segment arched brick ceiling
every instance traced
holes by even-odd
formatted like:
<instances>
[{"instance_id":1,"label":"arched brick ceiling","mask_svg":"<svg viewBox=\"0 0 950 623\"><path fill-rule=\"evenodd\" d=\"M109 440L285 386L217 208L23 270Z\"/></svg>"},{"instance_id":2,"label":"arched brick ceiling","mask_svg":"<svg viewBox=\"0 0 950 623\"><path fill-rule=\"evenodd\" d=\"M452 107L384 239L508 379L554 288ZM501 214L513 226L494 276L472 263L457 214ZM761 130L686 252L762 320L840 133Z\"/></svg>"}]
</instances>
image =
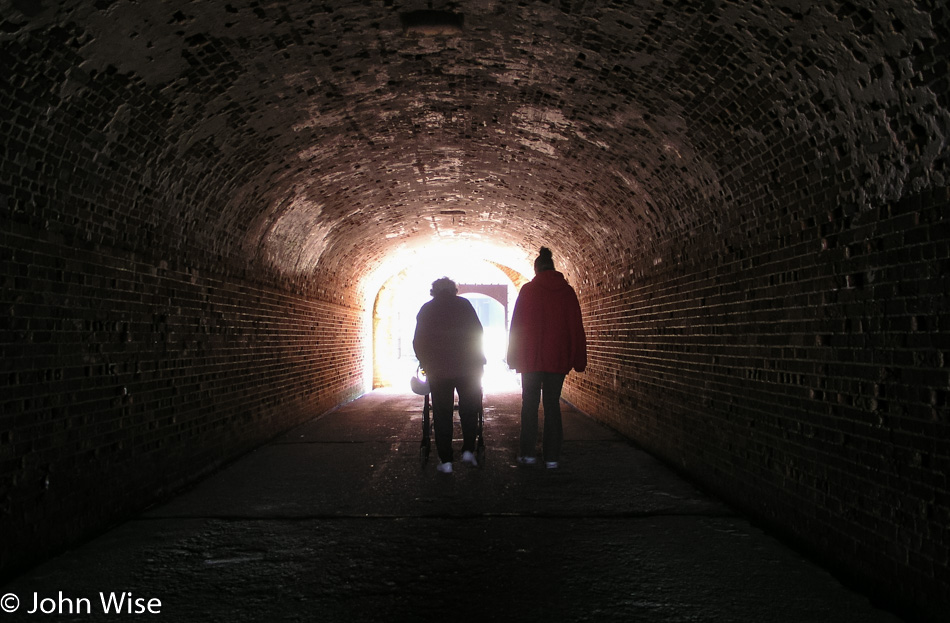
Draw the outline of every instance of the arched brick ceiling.
<instances>
[{"instance_id":1,"label":"arched brick ceiling","mask_svg":"<svg viewBox=\"0 0 950 623\"><path fill-rule=\"evenodd\" d=\"M912 166L928 168L938 156L948 121L933 92L917 85L913 57L939 54L934 45L946 45L946 9L928 2L782 2L474 1L468 2L356 1L84 2L2 2L5 39L26 42L48 61L38 72L51 86L47 122L67 126L77 119L94 125L80 138L98 152L103 167L126 172L140 184L137 206L118 205L117 227L126 227L126 236L205 246L212 253L295 278L332 276L341 292L357 284L391 257L447 240L455 252L488 255L508 266L531 257L540 243L554 246L574 284L617 281L612 267L646 265L665 242L702 233L727 237L730 221L767 216L743 214L747 200L788 187L780 161L799 171L814 160L854 169L849 198L856 203L898 192ZM873 157L879 141L904 144L883 162ZM831 184L816 165L812 189Z\"/></svg>"}]
</instances>

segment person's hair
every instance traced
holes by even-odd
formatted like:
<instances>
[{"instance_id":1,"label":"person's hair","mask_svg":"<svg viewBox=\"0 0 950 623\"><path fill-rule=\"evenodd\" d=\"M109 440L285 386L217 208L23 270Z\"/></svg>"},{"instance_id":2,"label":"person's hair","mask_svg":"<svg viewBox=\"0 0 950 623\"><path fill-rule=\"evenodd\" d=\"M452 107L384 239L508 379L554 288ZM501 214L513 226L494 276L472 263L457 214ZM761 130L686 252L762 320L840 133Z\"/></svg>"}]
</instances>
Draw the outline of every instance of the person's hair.
<instances>
[{"instance_id":1,"label":"person's hair","mask_svg":"<svg viewBox=\"0 0 950 623\"><path fill-rule=\"evenodd\" d=\"M447 277L443 277L434 281L430 291L430 295L434 296L438 294L448 294L455 295L458 291L456 283Z\"/></svg>"},{"instance_id":2,"label":"person's hair","mask_svg":"<svg viewBox=\"0 0 950 623\"><path fill-rule=\"evenodd\" d=\"M534 262L534 268L536 273L548 270L554 270L555 268L553 259L553 255L550 249L546 247L541 247L538 255Z\"/></svg>"}]
</instances>

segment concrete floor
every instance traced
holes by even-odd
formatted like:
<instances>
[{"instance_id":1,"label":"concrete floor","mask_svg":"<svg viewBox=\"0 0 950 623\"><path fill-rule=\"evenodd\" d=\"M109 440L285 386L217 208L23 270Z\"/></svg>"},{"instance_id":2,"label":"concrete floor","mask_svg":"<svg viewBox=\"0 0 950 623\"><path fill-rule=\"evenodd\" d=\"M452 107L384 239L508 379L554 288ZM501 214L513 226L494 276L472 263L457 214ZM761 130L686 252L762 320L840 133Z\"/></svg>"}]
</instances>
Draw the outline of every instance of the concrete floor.
<instances>
[{"instance_id":1,"label":"concrete floor","mask_svg":"<svg viewBox=\"0 0 950 623\"><path fill-rule=\"evenodd\" d=\"M13 593L21 602L17 614L0 614L0 621L38 620L281 621L355 622L366 621L687 621L883 623L900 620L844 586L831 575L762 532L722 503L705 495L611 431L566 407L563 458L560 470L516 466L519 394L485 394L486 461L479 469L457 464L454 475L437 474L435 452L423 470L419 460L422 398L381 389L290 432L246 456L176 498L39 567L0 589L6 608ZM105 616L100 595L131 593L134 610L151 606L157 615ZM35 593L54 614L24 614L33 607Z\"/></svg>"}]
</instances>

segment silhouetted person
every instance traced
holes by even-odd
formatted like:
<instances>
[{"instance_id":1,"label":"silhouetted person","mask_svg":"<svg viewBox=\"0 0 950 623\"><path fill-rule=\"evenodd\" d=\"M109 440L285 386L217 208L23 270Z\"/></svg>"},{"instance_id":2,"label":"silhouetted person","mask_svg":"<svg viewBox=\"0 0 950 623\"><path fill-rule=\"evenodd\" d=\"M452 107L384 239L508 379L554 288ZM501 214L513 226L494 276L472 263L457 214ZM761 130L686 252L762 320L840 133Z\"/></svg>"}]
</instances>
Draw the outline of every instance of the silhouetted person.
<instances>
[{"instance_id":1,"label":"silhouetted person","mask_svg":"<svg viewBox=\"0 0 950 623\"><path fill-rule=\"evenodd\" d=\"M466 299L458 296L456 283L447 277L433 281L430 293L433 298L422 306L418 314L413 343L413 348L429 382L432 404L435 443L440 462L436 469L444 473L451 473L453 456L452 441L454 394L458 393L459 417L463 433L462 462L478 465L474 454L477 434L477 416L481 403L481 379L486 358L483 353L482 341L483 329L472 304Z\"/></svg>"},{"instance_id":2,"label":"silhouetted person","mask_svg":"<svg viewBox=\"0 0 950 623\"><path fill-rule=\"evenodd\" d=\"M542 444L543 457L547 468L557 468L563 436L559 401L564 380L572 368L578 372L584 372L587 363L586 340L579 303L575 291L555 268L551 251L543 246L534 263L535 277L522 287L515 304L511 322L507 355L508 366L522 374L522 402L519 464L534 465L538 432L538 410L543 398L544 424Z\"/></svg>"}]
</instances>

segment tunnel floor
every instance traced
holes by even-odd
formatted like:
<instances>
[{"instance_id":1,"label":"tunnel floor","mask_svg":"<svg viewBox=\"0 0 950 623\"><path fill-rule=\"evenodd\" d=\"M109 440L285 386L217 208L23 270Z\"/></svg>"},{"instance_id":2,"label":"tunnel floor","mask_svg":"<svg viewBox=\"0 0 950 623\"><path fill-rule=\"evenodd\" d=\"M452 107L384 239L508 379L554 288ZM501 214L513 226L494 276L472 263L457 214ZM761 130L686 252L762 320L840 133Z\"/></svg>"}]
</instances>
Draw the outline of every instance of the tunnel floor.
<instances>
[{"instance_id":1,"label":"tunnel floor","mask_svg":"<svg viewBox=\"0 0 950 623\"><path fill-rule=\"evenodd\" d=\"M174 499L21 576L0 591L17 595L22 608L3 621L55 619L62 621L123 620L104 613L100 594L131 597L139 610L153 600L153 620L184 621L492 621L651 621L894 622L899 620L722 504L702 493L618 435L567 406L564 412L565 441L560 470L516 466L520 396L511 392L485 396L486 459L478 469L457 463L453 475L437 473L435 451L423 470L419 458L422 398L411 394L380 389L293 430L235 462ZM31 614L36 596L56 612Z\"/></svg>"}]
</instances>

